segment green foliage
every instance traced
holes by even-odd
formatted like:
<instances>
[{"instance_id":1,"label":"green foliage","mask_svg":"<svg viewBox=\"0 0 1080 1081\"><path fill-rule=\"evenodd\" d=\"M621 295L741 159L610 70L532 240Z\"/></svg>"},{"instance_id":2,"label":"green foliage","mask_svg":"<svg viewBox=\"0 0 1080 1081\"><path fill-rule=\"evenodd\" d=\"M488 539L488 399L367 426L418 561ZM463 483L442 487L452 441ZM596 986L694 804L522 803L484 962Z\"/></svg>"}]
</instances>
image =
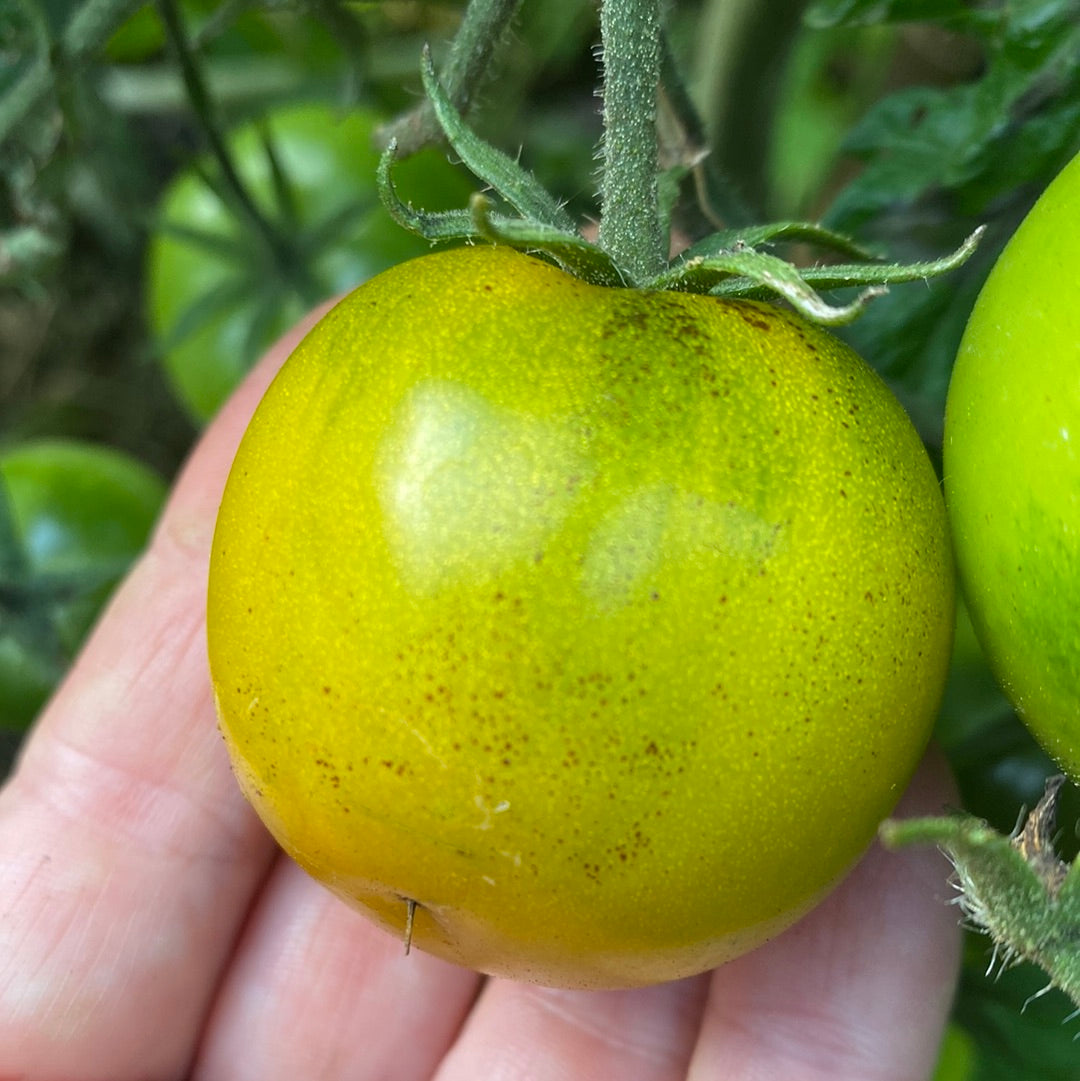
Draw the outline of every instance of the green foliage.
<instances>
[{"instance_id":1,"label":"green foliage","mask_svg":"<svg viewBox=\"0 0 1080 1081\"><path fill-rule=\"evenodd\" d=\"M77 440L33 440L0 452L0 729L26 727L43 703L53 683L70 662L98 612L132 560L142 548L166 494L162 480L135 459L116 451Z\"/></svg>"},{"instance_id":2,"label":"green foliage","mask_svg":"<svg viewBox=\"0 0 1080 1081\"><path fill-rule=\"evenodd\" d=\"M828 219L838 228L857 229L882 214L932 196L946 199L950 217L983 217L995 201L1014 192L1019 187L1059 170L1080 141L1080 5L1074 0L1030 0L991 8L960 5L965 14L951 17L951 25L975 38L983 49L983 69L978 80L949 87L910 87L879 102L848 135L844 149L865 161L867 166L833 203ZM867 9L886 8L887 19L911 19L911 9L930 4L889 4L857 4L860 19L867 19Z\"/></svg>"},{"instance_id":3,"label":"green foliage","mask_svg":"<svg viewBox=\"0 0 1080 1081\"><path fill-rule=\"evenodd\" d=\"M852 26L873 25L886 22L935 21L943 25L981 23L986 17L981 9L967 0L815 0L807 9L804 17L808 24L819 29L843 25Z\"/></svg>"},{"instance_id":4,"label":"green foliage","mask_svg":"<svg viewBox=\"0 0 1080 1081\"><path fill-rule=\"evenodd\" d=\"M1061 991L1047 991L1046 977L1033 966L1023 965L1000 972L996 964L990 972L992 954L983 935L968 935L961 982L954 1014L954 1024L967 1038L971 1056L968 1073L962 1081L1074 1081L1077 1076L1077 1022L1070 1002Z\"/></svg>"},{"instance_id":5,"label":"green foliage","mask_svg":"<svg viewBox=\"0 0 1080 1081\"><path fill-rule=\"evenodd\" d=\"M834 198L824 218L829 225L913 258L924 257L928 249L952 246L978 223L988 228L978 255L950 279L896 289L847 332L848 340L883 372L908 403L930 447L940 446L940 422L952 361L976 295L1006 240L1043 188L1080 147L1080 4L1075 0L1027 0L979 5L941 0L817 0L806 13L810 25L857 27L875 23L930 19L949 30L955 51L971 50L977 61L974 76L947 84L906 86L872 104L846 137L842 150L862 163L857 175Z\"/></svg>"}]
</instances>

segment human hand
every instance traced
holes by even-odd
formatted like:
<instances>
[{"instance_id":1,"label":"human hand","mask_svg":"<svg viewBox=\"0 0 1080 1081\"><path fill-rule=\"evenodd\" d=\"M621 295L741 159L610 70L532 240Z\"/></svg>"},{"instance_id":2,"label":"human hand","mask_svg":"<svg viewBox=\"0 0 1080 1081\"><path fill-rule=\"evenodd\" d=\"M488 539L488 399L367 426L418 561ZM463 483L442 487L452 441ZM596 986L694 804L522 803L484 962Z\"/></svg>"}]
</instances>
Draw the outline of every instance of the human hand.
<instances>
[{"instance_id":1,"label":"human hand","mask_svg":"<svg viewBox=\"0 0 1080 1081\"><path fill-rule=\"evenodd\" d=\"M957 971L959 935L955 911L944 904L945 865L937 853L871 851L845 883L805 920L766 946L702 977L630 992L569 992L488 979L415 952L368 923L282 857L238 791L215 722L204 645L205 579L215 512L231 458L256 400L300 334L299 328L272 351L207 432L178 483L150 549L123 585L68 678L35 726L14 774L0 792L0 1081L156 1081L162 1079L293 1081L576 1081L580 1079L731 1081L920 1081L931 1074ZM952 794L946 768L931 755L899 808L905 814L939 812Z\"/></svg>"}]
</instances>

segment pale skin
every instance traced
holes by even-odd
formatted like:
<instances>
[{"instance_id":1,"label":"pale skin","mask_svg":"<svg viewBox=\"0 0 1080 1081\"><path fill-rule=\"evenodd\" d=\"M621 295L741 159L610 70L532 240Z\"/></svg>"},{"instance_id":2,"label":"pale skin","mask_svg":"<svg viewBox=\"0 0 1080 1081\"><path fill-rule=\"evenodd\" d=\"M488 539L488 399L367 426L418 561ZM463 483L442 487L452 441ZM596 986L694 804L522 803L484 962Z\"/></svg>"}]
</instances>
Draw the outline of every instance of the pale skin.
<instances>
[{"instance_id":1,"label":"pale skin","mask_svg":"<svg viewBox=\"0 0 1080 1081\"><path fill-rule=\"evenodd\" d=\"M925 1081L931 1074L954 989L959 953L958 912L948 904L947 865L937 852L871 850L842 886L803 922L754 953L700 977L637 991L572 993L490 979L411 951L332 897L279 853L236 787L215 722L204 644L204 592L214 515L231 457L258 397L299 336L299 329L274 348L205 434L180 478L150 548L121 587L77 663L33 730L12 776L0 791L0 1081L297 1081L584 1081L603 1077L631 1081ZM955 798L945 766L931 753L897 810L902 815L938 813Z\"/></svg>"}]
</instances>

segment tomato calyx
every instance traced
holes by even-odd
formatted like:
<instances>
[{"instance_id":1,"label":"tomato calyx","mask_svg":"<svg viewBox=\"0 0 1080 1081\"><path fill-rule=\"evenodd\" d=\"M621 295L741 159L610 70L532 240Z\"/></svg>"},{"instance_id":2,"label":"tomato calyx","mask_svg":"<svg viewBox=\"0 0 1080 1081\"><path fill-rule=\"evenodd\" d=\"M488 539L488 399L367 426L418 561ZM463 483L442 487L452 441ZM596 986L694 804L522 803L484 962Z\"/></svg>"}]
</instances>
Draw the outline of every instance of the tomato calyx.
<instances>
[{"instance_id":1,"label":"tomato calyx","mask_svg":"<svg viewBox=\"0 0 1080 1081\"><path fill-rule=\"evenodd\" d=\"M421 61L421 78L437 122L451 148L469 170L513 213L506 213L491 196L475 192L468 207L434 214L400 200L392 180L398 145L392 138L380 158L377 179L380 196L388 212L401 226L432 241L484 241L507 246L548 259L568 273L596 285L658 291L680 291L731 298L780 297L811 322L829 326L848 324L892 284L934 277L957 268L972 255L984 231L981 226L954 251L936 260L905 264L884 262L851 238L812 222L786 221L717 231L667 261L658 273L635 274L603 244L603 228L598 242L586 239L565 209L525 167L478 136L453 104L436 75L429 50L425 46ZM781 241L794 241L849 261L800 268L765 249ZM858 288L855 299L838 305L824 298L823 291ZM661 222L665 235L671 230L669 221Z\"/></svg>"}]
</instances>

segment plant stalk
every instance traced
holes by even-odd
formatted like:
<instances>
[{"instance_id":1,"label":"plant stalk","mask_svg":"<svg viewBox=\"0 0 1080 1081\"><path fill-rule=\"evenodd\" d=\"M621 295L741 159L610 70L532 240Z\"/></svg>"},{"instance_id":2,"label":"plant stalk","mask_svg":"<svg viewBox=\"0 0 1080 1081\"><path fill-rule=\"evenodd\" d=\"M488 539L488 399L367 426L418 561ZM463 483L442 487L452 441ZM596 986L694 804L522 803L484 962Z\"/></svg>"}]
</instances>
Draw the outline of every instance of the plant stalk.
<instances>
[{"instance_id":1,"label":"plant stalk","mask_svg":"<svg viewBox=\"0 0 1080 1081\"><path fill-rule=\"evenodd\" d=\"M601 11L604 76L604 121L602 205L599 242L633 285L647 282L667 266L664 233L659 212L657 112L660 75L662 61L660 0L604 0Z\"/></svg>"},{"instance_id":2,"label":"plant stalk","mask_svg":"<svg viewBox=\"0 0 1080 1081\"><path fill-rule=\"evenodd\" d=\"M255 205L237 172L221 131L214 103L185 32L175 0L158 0L157 7L178 66L189 102L199 122L199 126L231 195L243 214L264 238L271 250L276 251L279 245L275 232Z\"/></svg>"},{"instance_id":3,"label":"plant stalk","mask_svg":"<svg viewBox=\"0 0 1080 1081\"><path fill-rule=\"evenodd\" d=\"M520 5L520 0L470 0L439 78L455 110L464 113L482 85L491 74L494 55ZM404 157L437 140L442 133L430 102L425 101L414 110L378 131L375 138L383 150L392 140L396 141L398 157Z\"/></svg>"},{"instance_id":4,"label":"plant stalk","mask_svg":"<svg viewBox=\"0 0 1080 1081\"><path fill-rule=\"evenodd\" d=\"M294 247L257 206L238 173L217 121L215 106L185 32L176 0L157 0L157 7L173 50L190 103L199 122L202 133L219 168L226 190L236 209L262 239L276 266L285 278L298 282L302 292L307 292L303 268Z\"/></svg>"}]
</instances>

